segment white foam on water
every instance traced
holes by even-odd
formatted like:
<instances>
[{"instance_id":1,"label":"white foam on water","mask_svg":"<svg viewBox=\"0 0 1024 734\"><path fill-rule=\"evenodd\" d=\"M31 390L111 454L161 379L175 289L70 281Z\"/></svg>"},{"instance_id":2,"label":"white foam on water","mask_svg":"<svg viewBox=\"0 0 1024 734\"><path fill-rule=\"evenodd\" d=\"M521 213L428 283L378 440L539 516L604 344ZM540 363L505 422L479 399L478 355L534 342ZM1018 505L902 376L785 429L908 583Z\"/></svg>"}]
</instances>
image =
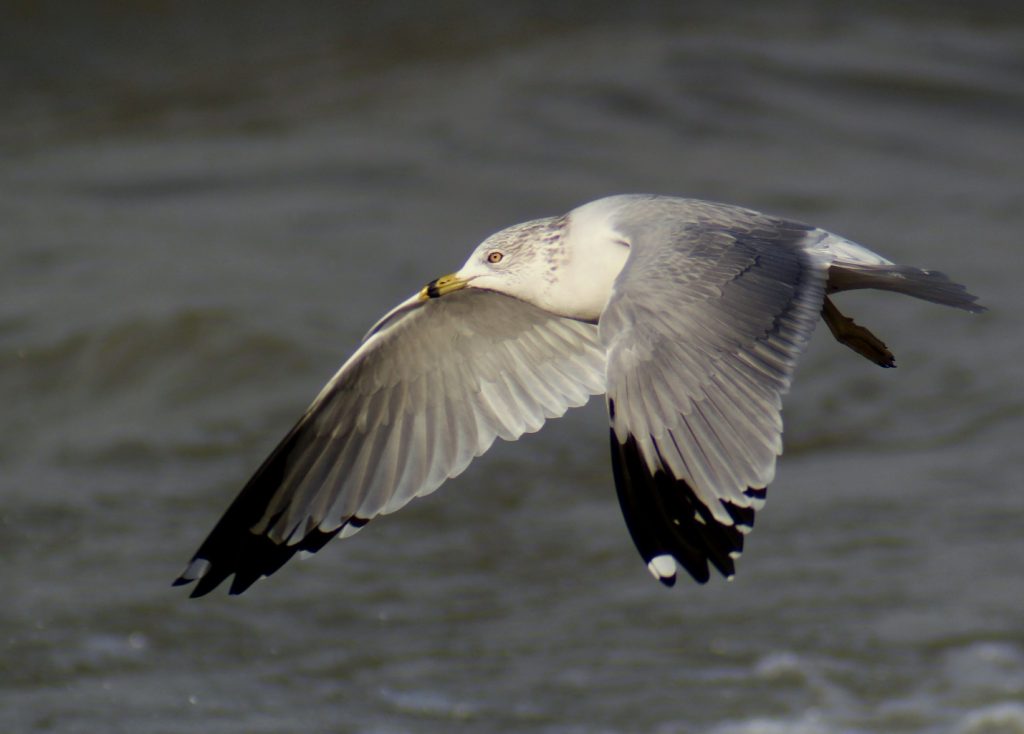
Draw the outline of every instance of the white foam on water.
<instances>
[{"instance_id":1,"label":"white foam on water","mask_svg":"<svg viewBox=\"0 0 1024 734\"><path fill-rule=\"evenodd\" d=\"M1024 703L1009 702L988 706L972 711L965 715L955 730L955 734L1024 734Z\"/></svg>"}]
</instances>

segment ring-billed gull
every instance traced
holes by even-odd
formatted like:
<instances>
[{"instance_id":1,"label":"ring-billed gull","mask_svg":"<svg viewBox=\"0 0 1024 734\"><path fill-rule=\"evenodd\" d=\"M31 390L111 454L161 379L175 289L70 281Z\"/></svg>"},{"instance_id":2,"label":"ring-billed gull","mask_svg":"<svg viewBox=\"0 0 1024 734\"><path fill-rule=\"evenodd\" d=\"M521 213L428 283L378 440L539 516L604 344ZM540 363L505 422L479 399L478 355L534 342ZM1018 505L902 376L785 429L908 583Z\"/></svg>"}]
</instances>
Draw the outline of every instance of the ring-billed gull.
<instances>
[{"instance_id":1,"label":"ring-billed gull","mask_svg":"<svg viewBox=\"0 0 1024 734\"><path fill-rule=\"evenodd\" d=\"M709 563L728 578L771 482L782 446L781 400L820 314L837 340L885 368L894 366L893 356L878 338L840 313L827 294L861 288L888 290L975 312L984 310L965 289L938 272L898 265L851 241L815 227L726 204L651 195L620 195L594 201L563 215L520 224L494 234L477 247L460 271L437 279L382 317L243 489L174 584L197 582L191 596L205 595L233 573L232 595L274 572L298 551L315 552L334 536L349 537L378 515L392 512L460 473L499 437L511 441L598 394L606 394L615 485L628 530L650 573L671 586L680 565L699 583L709 579Z\"/></svg>"}]
</instances>

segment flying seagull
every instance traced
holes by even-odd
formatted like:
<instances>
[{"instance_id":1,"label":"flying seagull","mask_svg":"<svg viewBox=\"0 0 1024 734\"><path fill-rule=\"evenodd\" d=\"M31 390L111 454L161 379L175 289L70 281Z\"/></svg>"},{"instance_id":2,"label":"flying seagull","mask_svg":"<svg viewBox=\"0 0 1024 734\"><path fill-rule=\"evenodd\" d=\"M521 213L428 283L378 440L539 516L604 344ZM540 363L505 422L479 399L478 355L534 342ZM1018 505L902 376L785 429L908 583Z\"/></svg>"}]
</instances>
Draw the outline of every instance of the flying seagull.
<instances>
[{"instance_id":1,"label":"flying seagull","mask_svg":"<svg viewBox=\"0 0 1024 734\"><path fill-rule=\"evenodd\" d=\"M377 516L393 512L459 474L499 438L512 441L600 393L606 395L615 486L629 533L652 576L673 586L680 566L701 584L709 579L709 564L730 578L782 450L781 401L820 314L836 339L883 368L896 365L885 343L839 311L828 294L862 288L887 290L974 312L985 311L971 294L939 272L898 265L856 243L816 227L726 204L654 195L618 195L594 201L565 214L515 225L486 238L457 272L432 281L379 320L237 496L174 584L196 583L191 596L204 596L233 574L229 592L236 595L277 570L297 552L316 552L335 536L350 537Z\"/></svg>"}]
</instances>

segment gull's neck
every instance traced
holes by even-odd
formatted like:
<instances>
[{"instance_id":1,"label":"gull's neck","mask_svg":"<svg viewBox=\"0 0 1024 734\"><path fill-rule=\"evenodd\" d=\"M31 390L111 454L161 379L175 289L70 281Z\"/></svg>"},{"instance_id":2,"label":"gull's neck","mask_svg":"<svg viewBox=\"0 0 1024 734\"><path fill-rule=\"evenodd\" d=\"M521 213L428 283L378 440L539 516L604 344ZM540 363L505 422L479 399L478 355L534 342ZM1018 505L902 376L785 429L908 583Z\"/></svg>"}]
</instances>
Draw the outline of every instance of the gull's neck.
<instances>
[{"instance_id":1,"label":"gull's neck","mask_svg":"<svg viewBox=\"0 0 1024 734\"><path fill-rule=\"evenodd\" d=\"M560 236L547 239L545 258L549 264L547 283L538 305L558 315L589 322L596 323L609 299L614 281L624 265L629 252L629 242L611 223L613 211L609 208L586 206L575 210L561 219Z\"/></svg>"}]
</instances>

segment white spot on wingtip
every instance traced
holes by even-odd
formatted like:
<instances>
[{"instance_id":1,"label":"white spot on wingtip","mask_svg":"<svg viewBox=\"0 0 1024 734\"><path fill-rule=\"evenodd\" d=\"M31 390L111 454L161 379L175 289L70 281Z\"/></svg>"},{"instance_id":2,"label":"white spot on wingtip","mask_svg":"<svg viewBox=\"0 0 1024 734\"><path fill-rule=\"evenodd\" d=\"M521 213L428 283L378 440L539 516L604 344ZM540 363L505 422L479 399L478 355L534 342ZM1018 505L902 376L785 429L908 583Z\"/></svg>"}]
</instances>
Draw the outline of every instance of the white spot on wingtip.
<instances>
[{"instance_id":1,"label":"white spot on wingtip","mask_svg":"<svg viewBox=\"0 0 1024 734\"><path fill-rule=\"evenodd\" d=\"M338 537L344 539L352 536L358 532L364 525L357 526L351 523L347 523L341 530Z\"/></svg>"},{"instance_id":2,"label":"white spot on wingtip","mask_svg":"<svg viewBox=\"0 0 1024 734\"><path fill-rule=\"evenodd\" d=\"M741 553L743 552L734 550L735 551L730 551L728 554L731 559L735 560L739 558L743 554Z\"/></svg>"},{"instance_id":3,"label":"white spot on wingtip","mask_svg":"<svg viewBox=\"0 0 1024 734\"><path fill-rule=\"evenodd\" d=\"M654 557L647 565L648 569L656 580L660 580L674 577L676 575L677 567L675 560L671 555L665 554Z\"/></svg>"},{"instance_id":4,"label":"white spot on wingtip","mask_svg":"<svg viewBox=\"0 0 1024 734\"><path fill-rule=\"evenodd\" d=\"M199 579L207 574L211 566L210 561L204 558L194 558L181 574L181 578L187 581L194 581Z\"/></svg>"}]
</instances>

